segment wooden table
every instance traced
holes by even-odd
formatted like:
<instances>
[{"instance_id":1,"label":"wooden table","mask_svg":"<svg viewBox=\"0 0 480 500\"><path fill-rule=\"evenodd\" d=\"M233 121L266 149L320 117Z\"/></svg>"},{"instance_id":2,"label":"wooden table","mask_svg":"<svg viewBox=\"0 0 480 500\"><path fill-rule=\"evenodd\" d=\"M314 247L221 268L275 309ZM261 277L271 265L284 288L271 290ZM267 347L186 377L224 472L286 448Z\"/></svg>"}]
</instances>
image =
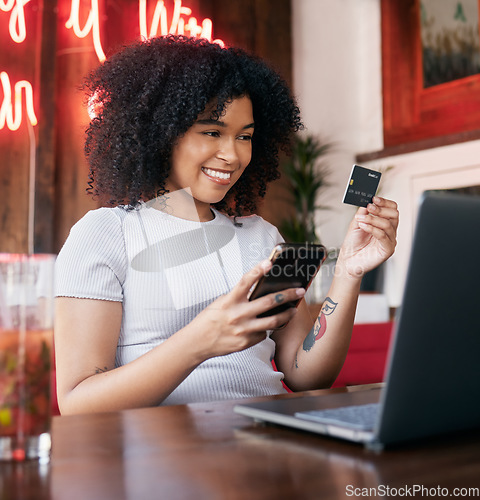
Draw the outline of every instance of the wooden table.
<instances>
[{"instance_id":1,"label":"wooden table","mask_svg":"<svg viewBox=\"0 0 480 500\"><path fill-rule=\"evenodd\" d=\"M258 424L233 412L234 401L132 410L114 413L54 418L52 431L53 451L50 464L42 465L35 463L0 465L1 498L15 499L102 500L194 499L199 500L333 499L360 496L374 497L383 492L396 496L423 496L413 488L427 488L431 496L439 497L459 493L455 488L462 488L472 497L480 497L480 431L467 435L455 435L375 453L360 446L289 429ZM372 389L368 387L351 395L372 400ZM335 397L345 389L309 392ZM281 397L299 397L289 394Z\"/></svg>"}]
</instances>

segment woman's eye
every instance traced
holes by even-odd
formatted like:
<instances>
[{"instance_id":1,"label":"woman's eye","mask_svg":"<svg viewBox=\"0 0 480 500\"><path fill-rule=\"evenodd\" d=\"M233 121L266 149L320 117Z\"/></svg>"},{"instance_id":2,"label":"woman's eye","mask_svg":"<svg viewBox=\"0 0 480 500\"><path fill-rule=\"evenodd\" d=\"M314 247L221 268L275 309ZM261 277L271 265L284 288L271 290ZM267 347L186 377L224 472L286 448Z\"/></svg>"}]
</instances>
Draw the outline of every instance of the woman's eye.
<instances>
[{"instance_id":1,"label":"woman's eye","mask_svg":"<svg viewBox=\"0 0 480 500\"><path fill-rule=\"evenodd\" d=\"M248 134L243 135L239 136L239 139L243 141L250 141L252 140L252 136Z\"/></svg>"},{"instance_id":2,"label":"woman's eye","mask_svg":"<svg viewBox=\"0 0 480 500\"><path fill-rule=\"evenodd\" d=\"M218 131L206 131L202 133L205 133L203 134L211 137L219 137L219 135L220 135Z\"/></svg>"}]
</instances>

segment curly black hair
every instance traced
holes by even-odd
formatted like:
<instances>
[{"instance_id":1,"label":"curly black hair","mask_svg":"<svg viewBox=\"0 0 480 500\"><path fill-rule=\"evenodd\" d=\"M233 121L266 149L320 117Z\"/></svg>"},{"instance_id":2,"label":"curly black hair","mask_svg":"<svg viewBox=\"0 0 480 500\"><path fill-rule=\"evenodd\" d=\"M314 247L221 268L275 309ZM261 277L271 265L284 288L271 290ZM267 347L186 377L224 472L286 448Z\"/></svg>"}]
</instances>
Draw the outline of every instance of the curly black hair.
<instances>
[{"instance_id":1,"label":"curly black hair","mask_svg":"<svg viewBox=\"0 0 480 500\"><path fill-rule=\"evenodd\" d=\"M217 102L216 117L220 117L226 104L236 97L247 96L252 100L255 129L252 141L252 159L245 171L223 200L215 204L215 208L236 216L255 212L258 199L265 195L267 184L279 177L279 150L289 151L293 133L302 128L299 110L286 82L261 59L238 48L223 48L204 39L170 35L132 43L110 57L87 77L83 86L94 115L86 131L85 152L90 167L88 192L103 198L111 205L124 204L134 208L140 200L146 201L166 192L165 183L169 173L172 149L176 142L193 124L209 103Z\"/></svg>"}]
</instances>

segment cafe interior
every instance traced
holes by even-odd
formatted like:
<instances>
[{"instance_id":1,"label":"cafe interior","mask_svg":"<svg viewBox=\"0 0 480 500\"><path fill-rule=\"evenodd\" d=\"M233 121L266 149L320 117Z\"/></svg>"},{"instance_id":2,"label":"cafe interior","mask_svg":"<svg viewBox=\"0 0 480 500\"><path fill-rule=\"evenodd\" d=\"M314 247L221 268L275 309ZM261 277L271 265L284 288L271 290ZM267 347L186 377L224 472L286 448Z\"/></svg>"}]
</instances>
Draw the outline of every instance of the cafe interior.
<instances>
[{"instance_id":1,"label":"cafe interior","mask_svg":"<svg viewBox=\"0 0 480 500\"><path fill-rule=\"evenodd\" d=\"M87 211L100 207L100 202L87 194L88 170L82 140L90 117L80 86L85 75L128 41L173 33L206 38L228 46L239 46L266 59L292 87L306 128L298 134L328 146L314 164L324 184L315 195L318 208L311 212L317 239L329 249L329 256L306 295L311 311L318 313L332 277L335 258L356 207L342 202L353 164L382 172L378 195L397 201L400 213L397 249L389 260L363 279L349 354L332 390L382 385L397 312L401 306L420 196L428 190L453 191L476 195L480 194L480 99L479 0L417 0L0 0L0 144L1 228L0 253L58 253L73 226ZM11 464L1 469L0 484L7 498L170 499L343 498L356 490L348 484L370 489L389 484L397 488L417 482L430 487L477 487L480 457L476 447L451 441L383 456L299 432L259 426L232 412L230 407L204 405L126 411L102 416L61 416L53 400L52 457L49 464ZM287 174L271 184L258 214L278 227L298 216ZM456 457L457 469L450 473L440 458ZM443 467L444 481L434 478L432 470ZM163 410L161 421L153 410Z\"/></svg>"}]
</instances>

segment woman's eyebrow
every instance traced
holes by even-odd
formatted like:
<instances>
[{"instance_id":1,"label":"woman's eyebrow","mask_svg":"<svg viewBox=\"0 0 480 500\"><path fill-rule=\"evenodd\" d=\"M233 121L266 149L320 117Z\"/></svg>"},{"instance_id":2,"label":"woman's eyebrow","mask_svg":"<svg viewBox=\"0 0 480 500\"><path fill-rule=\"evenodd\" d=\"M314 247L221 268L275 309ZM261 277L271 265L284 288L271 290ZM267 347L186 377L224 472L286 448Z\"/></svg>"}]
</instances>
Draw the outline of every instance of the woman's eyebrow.
<instances>
[{"instance_id":1,"label":"woman's eyebrow","mask_svg":"<svg viewBox=\"0 0 480 500\"><path fill-rule=\"evenodd\" d=\"M205 125L214 125L222 127L226 127L227 126L224 122L210 118L208 119L200 119L195 122L196 124ZM253 122L241 128L243 130L251 128L254 128L254 124Z\"/></svg>"},{"instance_id":2,"label":"woman's eyebrow","mask_svg":"<svg viewBox=\"0 0 480 500\"><path fill-rule=\"evenodd\" d=\"M223 122L222 121L211 118L207 119L200 119L196 120L195 124L206 125L214 125L224 127L226 127L226 124Z\"/></svg>"}]
</instances>

